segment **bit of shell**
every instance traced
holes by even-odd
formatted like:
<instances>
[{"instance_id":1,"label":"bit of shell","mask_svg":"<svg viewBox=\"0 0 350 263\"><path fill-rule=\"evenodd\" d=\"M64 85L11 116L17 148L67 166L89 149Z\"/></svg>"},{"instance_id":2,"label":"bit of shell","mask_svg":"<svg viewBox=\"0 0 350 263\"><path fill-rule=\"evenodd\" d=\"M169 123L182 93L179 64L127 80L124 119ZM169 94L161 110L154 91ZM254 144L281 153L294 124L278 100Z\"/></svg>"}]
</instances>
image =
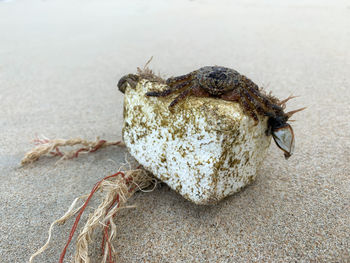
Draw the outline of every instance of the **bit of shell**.
<instances>
[{"instance_id":1,"label":"bit of shell","mask_svg":"<svg viewBox=\"0 0 350 263\"><path fill-rule=\"evenodd\" d=\"M285 158L287 159L293 154L295 145L293 129L292 128L288 123L284 127L274 130L272 133L274 140L279 148L284 151Z\"/></svg>"},{"instance_id":2,"label":"bit of shell","mask_svg":"<svg viewBox=\"0 0 350 263\"><path fill-rule=\"evenodd\" d=\"M257 175L257 171L266 155L272 136L266 136L267 122L266 118L260 120L258 125L254 126L254 122L251 118L244 114L239 104L213 98L201 98L190 96L171 111L167 107L177 94L162 98L146 97L145 93L152 90L162 90L166 88L164 84L141 79L135 87L127 86L124 101L124 116L123 139L131 155L142 165L153 174L187 199L197 204L210 204L215 203L227 196L239 191L243 187L251 183Z\"/></svg>"}]
</instances>

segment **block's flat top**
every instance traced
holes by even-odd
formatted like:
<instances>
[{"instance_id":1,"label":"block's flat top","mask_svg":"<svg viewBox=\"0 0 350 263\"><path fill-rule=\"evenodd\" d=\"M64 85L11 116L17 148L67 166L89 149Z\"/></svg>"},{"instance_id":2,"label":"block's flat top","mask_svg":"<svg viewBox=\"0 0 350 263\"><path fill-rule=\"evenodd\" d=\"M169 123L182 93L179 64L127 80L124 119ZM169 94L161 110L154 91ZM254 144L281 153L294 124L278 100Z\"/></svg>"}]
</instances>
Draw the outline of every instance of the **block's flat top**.
<instances>
[{"instance_id":1,"label":"block's flat top","mask_svg":"<svg viewBox=\"0 0 350 263\"><path fill-rule=\"evenodd\" d=\"M231 133L236 130L243 118L248 118L244 114L242 109L237 102L226 101L216 98L208 98L189 96L184 99L169 111L169 105L179 93L177 92L166 97L146 97L144 94L149 91L161 90L167 87L163 85L145 80L141 80L135 89L129 87L126 91L127 99L131 105L132 109L129 109L129 115L134 117L136 123L141 123L149 130L157 129L158 126L166 127L174 134L181 138L186 131L184 127L188 123L199 126L203 125L203 121L210 126L214 126L222 133ZM193 128L198 128L196 132L201 132L197 126ZM143 111L147 112L147 116L144 116ZM128 122L132 121L129 116ZM151 128L150 122L154 125ZM152 117L152 120L147 119Z\"/></svg>"},{"instance_id":2,"label":"block's flat top","mask_svg":"<svg viewBox=\"0 0 350 263\"><path fill-rule=\"evenodd\" d=\"M349 222L350 126L349 32L350 14L348 1L308 1L304 4L294 1L262 1L258 3L238 1L121 1L57 1L0 1L0 192L0 262L27 262L29 255L46 241L49 224L63 214L76 196L90 191L96 181L114 171L124 162L125 153L113 148L55 166L56 160L44 159L34 166L23 169L16 168L35 134L43 134L51 138L68 138L80 136L93 140L98 135L109 140L121 137L123 95L117 92L116 83L123 74L133 72L153 55L152 68L171 75L179 75L203 66L216 64L234 68L283 99L291 94L301 96L288 104L288 109L308 106L307 110L295 115L296 122L292 123L296 136L296 151L289 161L285 161L279 149L271 144L269 155L264 163L257 180L252 186L212 207L197 207L166 187L151 192L137 194L131 203L138 205L137 209L124 210L118 222L118 248L120 262L138 262L142 257L148 261L170 262L183 261L264 261L314 261L324 262L349 261L350 226ZM57 262L72 221L54 231L54 241L48 252L35 262Z\"/></svg>"}]
</instances>

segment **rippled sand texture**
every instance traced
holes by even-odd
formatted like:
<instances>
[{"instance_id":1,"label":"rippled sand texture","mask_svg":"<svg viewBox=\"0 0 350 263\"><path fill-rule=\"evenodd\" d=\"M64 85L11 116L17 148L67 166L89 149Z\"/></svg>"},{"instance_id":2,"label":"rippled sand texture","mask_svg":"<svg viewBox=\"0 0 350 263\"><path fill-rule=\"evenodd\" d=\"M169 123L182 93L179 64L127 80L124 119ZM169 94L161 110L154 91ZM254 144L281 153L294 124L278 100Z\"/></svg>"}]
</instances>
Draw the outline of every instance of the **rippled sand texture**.
<instances>
[{"instance_id":1,"label":"rippled sand texture","mask_svg":"<svg viewBox=\"0 0 350 263\"><path fill-rule=\"evenodd\" d=\"M42 158L37 164L24 168L18 168L21 158L32 146L28 143L39 133L51 138L70 138L79 136L92 140L97 136L110 140L121 139L123 95L117 91L116 83L123 74L133 72L153 55L151 66L155 71L167 76L185 73L205 65L219 65L234 68L282 99L292 94L301 96L288 104L288 110L307 106L308 109L295 115L296 122L292 123L296 136L296 152L287 162L273 143L254 184L214 206L205 207L192 204L165 186L150 193L138 193L131 202L138 208L123 211L118 219L118 237L115 245L118 249L120 262L269 262L309 261L326 262L349 262L350 214L350 105L350 4L346 1L307 1L303 3L292 1L140 1L66 0L34 1L0 1L0 237L0 262L25 262L33 252L46 241L49 224L63 214L75 197L90 191L94 183L103 177L116 171L125 160L125 151L118 148L111 148L74 160L54 165L57 159ZM72 221L54 231L54 240L48 251L38 258L37 262L56 262L67 238ZM100 235L97 235L94 253L98 258Z\"/></svg>"}]
</instances>

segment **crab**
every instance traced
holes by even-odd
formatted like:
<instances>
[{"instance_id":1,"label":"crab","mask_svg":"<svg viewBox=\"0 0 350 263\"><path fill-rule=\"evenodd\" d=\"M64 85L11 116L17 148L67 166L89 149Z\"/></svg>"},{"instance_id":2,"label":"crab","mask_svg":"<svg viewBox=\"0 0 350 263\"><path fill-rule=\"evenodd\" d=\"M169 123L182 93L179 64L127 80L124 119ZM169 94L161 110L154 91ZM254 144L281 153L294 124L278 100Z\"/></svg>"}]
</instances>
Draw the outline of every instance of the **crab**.
<instances>
[{"instance_id":1,"label":"crab","mask_svg":"<svg viewBox=\"0 0 350 263\"><path fill-rule=\"evenodd\" d=\"M295 141L292 127L287 122L292 115L304 109L302 108L285 113L286 102L295 97L291 96L283 100L280 100L270 94L267 94L252 81L245 76L230 68L215 66L206 66L187 74L167 79L166 83L168 88L162 91L151 91L146 93L146 96L161 97L165 97L177 91L181 91L169 105L170 110L180 101L190 95L201 97L216 97L225 100L238 102L243 108L245 113L251 117L254 121L256 126L259 121L258 115L268 117L268 128L266 132L267 137L271 134L276 144L284 153L286 160L293 154Z\"/></svg>"}]
</instances>

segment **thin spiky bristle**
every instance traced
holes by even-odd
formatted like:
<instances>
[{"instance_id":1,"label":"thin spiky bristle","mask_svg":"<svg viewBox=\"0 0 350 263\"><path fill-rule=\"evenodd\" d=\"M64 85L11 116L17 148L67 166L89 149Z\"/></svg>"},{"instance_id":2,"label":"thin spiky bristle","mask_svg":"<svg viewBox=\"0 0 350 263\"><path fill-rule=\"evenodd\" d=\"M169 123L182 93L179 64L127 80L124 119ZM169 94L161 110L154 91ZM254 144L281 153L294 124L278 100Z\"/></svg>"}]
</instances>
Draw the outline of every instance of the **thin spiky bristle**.
<instances>
[{"instance_id":1,"label":"thin spiky bristle","mask_svg":"<svg viewBox=\"0 0 350 263\"><path fill-rule=\"evenodd\" d=\"M306 109L308 107L304 107L302 108L288 112L286 114L288 117L289 118L296 113Z\"/></svg>"}]
</instances>

